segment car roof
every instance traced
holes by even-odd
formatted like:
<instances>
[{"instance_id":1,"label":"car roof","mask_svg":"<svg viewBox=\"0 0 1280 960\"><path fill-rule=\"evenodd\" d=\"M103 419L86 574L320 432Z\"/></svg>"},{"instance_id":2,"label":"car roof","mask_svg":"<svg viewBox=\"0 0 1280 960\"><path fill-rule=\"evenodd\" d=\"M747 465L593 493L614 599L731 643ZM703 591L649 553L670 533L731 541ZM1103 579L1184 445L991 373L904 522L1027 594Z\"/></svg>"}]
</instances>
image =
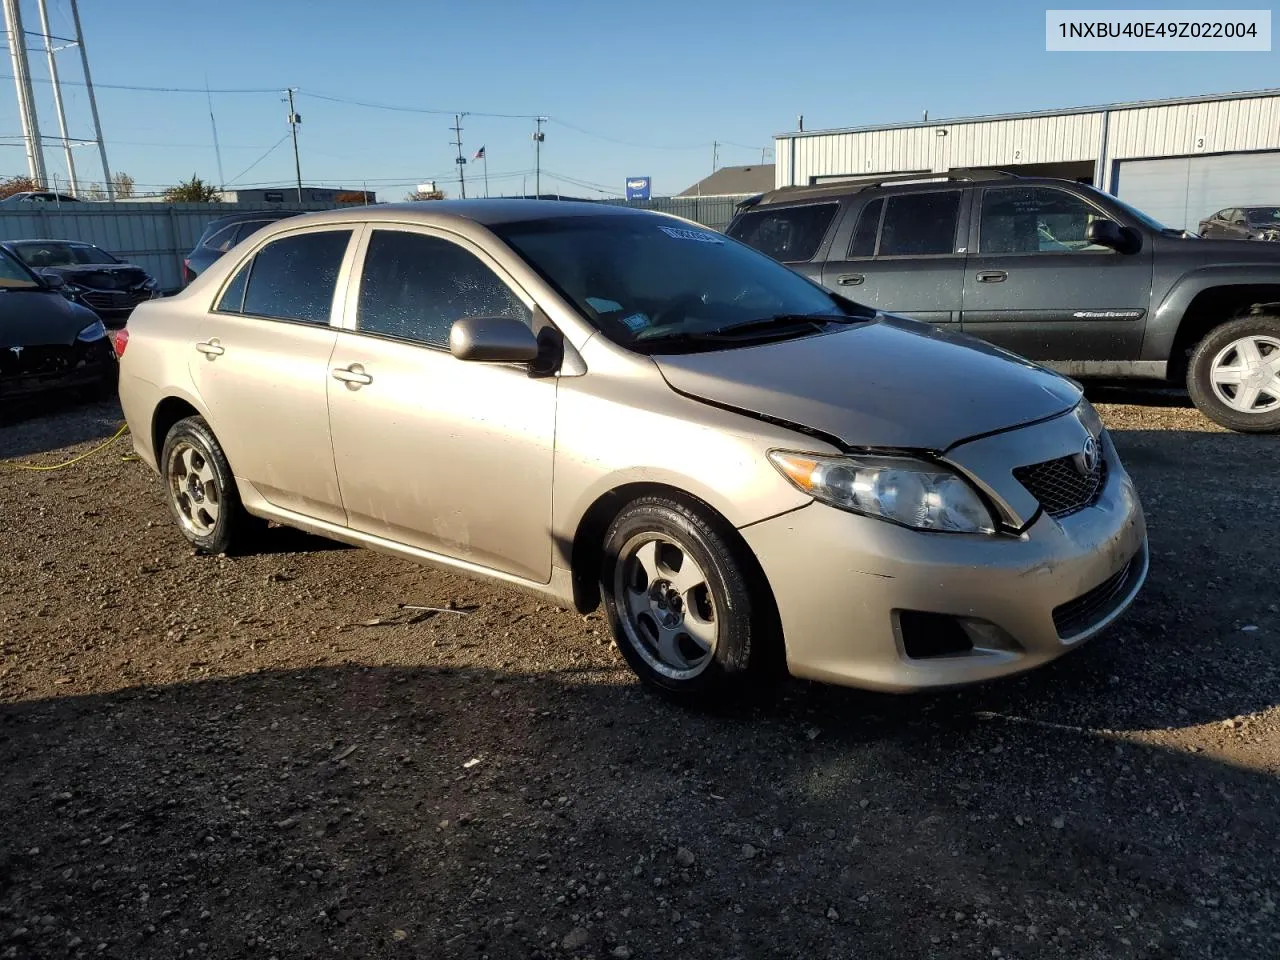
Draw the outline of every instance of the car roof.
<instances>
[{"instance_id":1,"label":"car roof","mask_svg":"<svg viewBox=\"0 0 1280 960\"><path fill-rule=\"evenodd\" d=\"M680 218L652 210L585 201L516 199L496 199L417 201L370 205L357 205L339 209L298 214L297 220L304 223L338 223L350 220L365 222L397 222L416 221L435 224L454 222L467 222L489 227L530 220L615 216L645 216L679 220Z\"/></svg>"},{"instance_id":2,"label":"car roof","mask_svg":"<svg viewBox=\"0 0 1280 960\"><path fill-rule=\"evenodd\" d=\"M840 199L873 189L898 190L905 192L934 190L943 185L965 186L991 182L1009 186L1052 185L1083 185L1073 181L1060 178L1023 176L999 170L980 170L954 169L947 172L926 172L871 176L821 184L781 187L738 203L739 209L746 210L762 206L806 203Z\"/></svg>"},{"instance_id":3,"label":"car roof","mask_svg":"<svg viewBox=\"0 0 1280 960\"><path fill-rule=\"evenodd\" d=\"M23 238L19 239L3 241L7 245L32 244L61 244L75 246L97 247L97 245L85 241L51 238Z\"/></svg>"}]
</instances>

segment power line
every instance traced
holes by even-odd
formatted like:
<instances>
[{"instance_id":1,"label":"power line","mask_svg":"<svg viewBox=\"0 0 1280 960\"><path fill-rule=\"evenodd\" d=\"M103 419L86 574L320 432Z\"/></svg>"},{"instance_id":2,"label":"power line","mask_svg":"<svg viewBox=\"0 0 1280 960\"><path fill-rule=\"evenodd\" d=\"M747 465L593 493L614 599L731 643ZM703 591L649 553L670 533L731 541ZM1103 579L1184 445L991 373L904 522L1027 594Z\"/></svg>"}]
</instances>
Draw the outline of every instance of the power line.
<instances>
[{"instance_id":1,"label":"power line","mask_svg":"<svg viewBox=\"0 0 1280 960\"><path fill-rule=\"evenodd\" d=\"M229 186L246 174L264 160L289 138L291 134L286 133L271 147L238 175L227 182L225 186Z\"/></svg>"},{"instance_id":2,"label":"power line","mask_svg":"<svg viewBox=\"0 0 1280 960\"><path fill-rule=\"evenodd\" d=\"M510 119L535 119L535 115L466 111L460 111L448 109L397 105L360 100L324 94L302 89L300 95L324 101L367 108L399 112L439 115L457 114L461 112L466 115L489 118Z\"/></svg>"}]
</instances>

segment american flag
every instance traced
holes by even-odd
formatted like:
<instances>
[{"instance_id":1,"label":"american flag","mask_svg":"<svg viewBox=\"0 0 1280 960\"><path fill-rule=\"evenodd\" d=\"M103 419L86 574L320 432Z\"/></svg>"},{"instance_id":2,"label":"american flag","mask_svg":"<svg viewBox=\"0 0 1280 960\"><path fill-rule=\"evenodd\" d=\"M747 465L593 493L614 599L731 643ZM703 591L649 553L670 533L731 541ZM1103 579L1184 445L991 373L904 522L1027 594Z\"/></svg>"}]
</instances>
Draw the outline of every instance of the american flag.
<instances>
[{"instance_id":1,"label":"american flag","mask_svg":"<svg viewBox=\"0 0 1280 960\"><path fill-rule=\"evenodd\" d=\"M485 146L482 145L476 153L473 159L479 160L485 158Z\"/></svg>"}]
</instances>

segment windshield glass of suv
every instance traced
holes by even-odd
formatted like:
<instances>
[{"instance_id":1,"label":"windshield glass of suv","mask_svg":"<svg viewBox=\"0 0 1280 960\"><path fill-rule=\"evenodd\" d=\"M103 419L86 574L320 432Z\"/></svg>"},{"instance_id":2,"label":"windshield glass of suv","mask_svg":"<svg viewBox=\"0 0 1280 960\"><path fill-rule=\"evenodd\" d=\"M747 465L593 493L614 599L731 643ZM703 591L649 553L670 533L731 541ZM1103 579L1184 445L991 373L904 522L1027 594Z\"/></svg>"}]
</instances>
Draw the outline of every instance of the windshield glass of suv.
<instances>
[{"instance_id":1,"label":"windshield glass of suv","mask_svg":"<svg viewBox=\"0 0 1280 960\"><path fill-rule=\"evenodd\" d=\"M1106 195L1107 201L1117 206L1155 232L1177 234L1183 232L1173 228L1169 228L1149 215L1112 195Z\"/></svg>"},{"instance_id":2,"label":"windshield glass of suv","mask_svg":"<svg viewBox=\"0 0 1280 960\"><path fill-rule=\"evenodd\" d=\"M13 245L21 258L29 265L35 267L59 267L100 264L114 264L120 262L109 254L93 246L85 244L22 242Z\"/></svg>"},{"instance_id":3,"label":"windshield glass of suv","mask_svg":"<svg viewBox=\"0 0 1280 960\"><path fill-rule=\"evenodd\" d=\"M1271 224L1280 222L1280 208L1272 207L1263 207L1261 208L1250 208L1246 210L1246 216L1247 222L1251 225L1256 225Z\"/></svg>"},{"instance_id":4,"label":"windshield glass of suv","mask_svg":"<svg viewBox=\"0 0 1280 960\"><path fill-rule=\"evenodd\" d=\"M41 286L26 268L6 251L0 250L0 289L27 289Z\"/></svg>"},{"instance_id":5,"label":"windshield glass of suv","mask_svg":"<svg viewBox=\"0 0 1280 960\"><path fill-rule=\"evenodd\" d=\"M511 223L493 227L495 232L568 299L609 339L647 353L647 345L693 335L731 331L733 327L781 316L846 316L837 300L813 282L744 245L709 229L658 216L617 215L569 217Z\"/></svg>"}]
</instances>

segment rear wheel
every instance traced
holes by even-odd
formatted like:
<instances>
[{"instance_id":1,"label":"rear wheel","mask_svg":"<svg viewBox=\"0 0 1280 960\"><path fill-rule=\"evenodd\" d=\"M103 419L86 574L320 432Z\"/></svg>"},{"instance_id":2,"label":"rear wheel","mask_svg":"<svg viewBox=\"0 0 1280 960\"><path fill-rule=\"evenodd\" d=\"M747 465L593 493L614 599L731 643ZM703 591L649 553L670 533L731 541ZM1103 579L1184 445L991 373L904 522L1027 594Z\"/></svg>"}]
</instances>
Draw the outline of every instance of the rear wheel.
<instances>
[{"instance_id":1,"label":"rear wheel","mask_svg":"<svg viewBox=\"0 0 1280 960\"><path fill-rule=\"evenodd\" d=\"M183 535L199 552L209 554L227 553L246 545L265 527L265 522L248 514L241 503L230 466L216 438L202 417L192 416L176 422L166 436L161 457L162 470L169 508Z\"/></svg>"},{"instance_id":2,"label":"rear wheel","mask_svg":"<svg viewBox=\"0 0 1280 960\"><path fill-rule=\"evenodd\" d=\"M1235 320L1214 329L1197 346L1191 358L1188 376L1188 390L1195 405L1209 418L1229 429L1241 432L1267 433L1280 431L1280 316L1254 315Z\"/></svg>"},{"instance_id":3,"label":"rear wheel","mask_svg":"<svg viewBox=\"0 0 1280 960\"><path fill-rule=\"evenodd\" d=\"M751 590L754 571L743 550L713 519L677 499L646 496L627 505L611 524L605 538L601 580L602 596L618 647L636 674L646 683L678 697L708 701L762 690L781 673L776 662L777 640L764 590Z\"/></svg>"}]
</instances>

